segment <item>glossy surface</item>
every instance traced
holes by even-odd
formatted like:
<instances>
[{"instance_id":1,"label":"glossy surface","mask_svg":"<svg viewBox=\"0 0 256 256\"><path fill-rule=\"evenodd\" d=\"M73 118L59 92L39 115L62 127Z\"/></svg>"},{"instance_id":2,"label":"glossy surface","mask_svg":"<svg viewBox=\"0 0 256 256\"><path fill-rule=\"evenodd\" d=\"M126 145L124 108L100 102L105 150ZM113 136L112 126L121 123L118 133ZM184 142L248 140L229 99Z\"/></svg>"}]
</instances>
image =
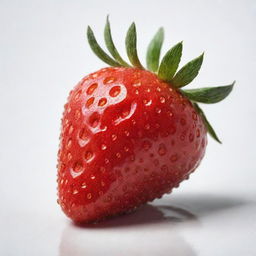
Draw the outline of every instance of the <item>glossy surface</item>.
<instances>
[{"instance_id":1,"label":"glossy surface","mask_svg":"<svg viewBox=\"0 0 256 256\"><path fill-rule=\"evenodd\" d=\"M148 71L132 68L105 68L87 76L71 91L65 109L62 121L62 130L59 157L58 177L59 191L59 202L65 213L75 221L95 221L104 217L121 213L159 197L177 187L199 164L204 154L206 143L206 131L201 119L189 101L173 88L158 79L156 75Z\"/></svg>"},{"instance_id":2,"label":"glossy surface","mask_svg":"<svg viewBox=\"0 0 256 256\"><path fill-rule=\"evenodd\" d=\"M0 167L0 256L99 256L106 255L121 256L132 255L163 256L169 255L182 256L255 256L256 252L256 177L255 166L256 124L255 77L256 35L255 31L256 11L254 0L239 1L223 0L215 1L163 0L158 7L155 0L127 1L102 0L52 1L12 0L14 1L1 1L0 75L1 79L0 91L1 134ZM110 16L116 45L121 54L125 56L123 39L126 29L132 21L136 21L138 32L138 46L141 59L145 56L145 47L159 26L164 25L166 47L184 39L184 64L205 50L205 62L199 76L190 88L218 85L223 82L229 83L236 79L237 83L230 98L215 106L204 106L204 110L224 144L219 145L209 138L206 155L200 165L190 178L171 194L153 202L153 206L142 208L134 214L116 218L98 228L81 228L76 226L64 215L56 201L56 156L60 126L60 117L69 91L79 78L99 69L102 64L91 52L86 42L85 34L86 24L91 24L95 30L97 38L102 39L103 23L108 12ZM172 210L163 210L162 206L175 207L190 213L195 217L185 217Z\"/></svg>"}]
</instances>

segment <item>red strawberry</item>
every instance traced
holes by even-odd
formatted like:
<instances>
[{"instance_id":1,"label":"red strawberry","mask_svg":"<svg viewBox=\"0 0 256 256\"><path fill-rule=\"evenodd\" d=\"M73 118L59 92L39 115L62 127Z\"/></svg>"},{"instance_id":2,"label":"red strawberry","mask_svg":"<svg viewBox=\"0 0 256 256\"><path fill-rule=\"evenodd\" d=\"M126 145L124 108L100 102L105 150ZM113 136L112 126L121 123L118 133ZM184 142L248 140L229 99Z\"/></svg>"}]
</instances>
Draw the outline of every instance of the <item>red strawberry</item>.
<instances>
[{"instance_id":1,"label":"red strawberry","mask_svg":"<svg viewBox=\"0 0 256 256\"><path fill-rule=\"evenodd\" d=\"M136 48L136 33L134 24L129 28L126 39L126 45L128 56L133 66L126 63L119 55L112 41L108 19L105 29L106 44L114 59L107 55L98 45L90 28L88 28L88 38L90 45L97 56L114 67L104 68L83 78L70 94L63 115L60 147L58 157L58 200L64 212L73 220L77 222L92 222L131 210L142 204L160 197L179 185L199 164L204 154L207 141L207 131L219 142L216 135L196 101L206 103L215 103L225 98L232 89L233 85L220 87L185 90L179 89L195 78L200 68L203 58L203 54L187 64L176 73L182 52L182 43L177 44L164 56L159 67L159 59L160 51L163 40L163 30L160 29L149 45L147 57L147 66L150 71L144 70L138 58Z\"/></svg>"}]
</instances>

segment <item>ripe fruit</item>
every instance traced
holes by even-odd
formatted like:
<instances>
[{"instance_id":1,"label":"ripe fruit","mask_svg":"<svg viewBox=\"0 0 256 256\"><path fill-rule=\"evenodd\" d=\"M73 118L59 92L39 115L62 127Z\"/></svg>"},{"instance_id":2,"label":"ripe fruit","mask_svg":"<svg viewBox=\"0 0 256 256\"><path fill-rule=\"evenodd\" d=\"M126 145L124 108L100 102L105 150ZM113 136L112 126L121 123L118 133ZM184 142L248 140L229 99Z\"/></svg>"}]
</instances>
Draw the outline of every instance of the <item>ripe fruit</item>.
<instances>
[{"instance_id":1,"label":"ripe fruit","mask_svg":"<svg viewBox=\"0 0 256 256\"><path fill-rule=\"evenodd\" d=\"M207 139L207 130L218 142L219 139L196 102L209 103L214 103L223 99L231 92L233 84L228 86L187 90L180 89L195 78L202 64L203 55L193 60L176 72L180 61L182 49L182 42L176 45L167 52L159 65L160 50L163 40L163 32L161 28L151 42L148 49L147 60L148 71L143 68L137 56L135 24L131 25L126 38L126 47L129 59L133 66L126 63L121 57L114 46L110 31L108 19L105 29L105 39L107 47L114 59L107 55L96 42L92 30L88 28L88 39L91 47L98 57L112 66L102 69L83 78L71 92L64 110L58 157L58 200L64 212L73 220L77 222L94 222L109 216L123 213L133 209L142 204L168 193L196 169L204 155Z\"/></svg>"}]
</instances>

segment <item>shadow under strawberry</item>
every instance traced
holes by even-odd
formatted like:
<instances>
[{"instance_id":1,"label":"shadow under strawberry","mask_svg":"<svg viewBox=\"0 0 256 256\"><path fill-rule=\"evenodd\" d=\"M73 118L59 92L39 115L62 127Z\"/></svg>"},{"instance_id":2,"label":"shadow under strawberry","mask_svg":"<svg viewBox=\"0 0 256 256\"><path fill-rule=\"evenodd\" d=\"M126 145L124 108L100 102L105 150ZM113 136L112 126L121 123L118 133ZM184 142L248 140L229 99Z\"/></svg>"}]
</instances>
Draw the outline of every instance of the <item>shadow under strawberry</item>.
<instances>
[{"instance_id":1,"label":"shadow under strawberry","mask_svg":"<svg viewBox=\"0 0 256 256\"><path fill-rule=\"evenodd\" d=\"M165 197L150 204L142 206L135 211L120 217L115 217L96 224L78 225L72 222L67 225L63 232L59 248L59 256L65 256L70 255L74 256L91 255L127 255L166 255L170 253L176 256L193 256L198 255L196 251L190 243L186 241L183 232L183 228L193 227L196 232L201 230L201 219L210 216L242 207L250 203L240 198L210 194L191 194L177 195L175 194L171 197Z\"/></svg>"},{"instance_id":2,"label":"shadow under strawberry","mask_svg":"<svg viewBox=\"0 0 256 256\"><path fill-rule=\"evenodd\" d=\"M200 195L196 194L184 195L179 194L170 198L166 197L158 201L155 201L154 204L147 204L140 207L135 210L125 214L106 219L104 222L89 224L71 223L78 228L94 229L121 227L128 227L134 225L140 225L165 223L167 222L172 224L186 222L200 223L198 222L201 217L227 210L231 208L239 207L247 203L240 198L220 196L212 194L206 194Z\"/></svg>"}]
</instances>

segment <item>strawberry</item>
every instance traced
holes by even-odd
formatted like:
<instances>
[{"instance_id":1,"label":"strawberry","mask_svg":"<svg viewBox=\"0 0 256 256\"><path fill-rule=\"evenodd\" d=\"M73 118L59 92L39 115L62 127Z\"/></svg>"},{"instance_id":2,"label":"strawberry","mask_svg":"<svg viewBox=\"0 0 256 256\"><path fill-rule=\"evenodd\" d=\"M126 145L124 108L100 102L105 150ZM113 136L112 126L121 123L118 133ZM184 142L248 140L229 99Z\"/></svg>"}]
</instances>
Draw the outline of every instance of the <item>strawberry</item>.
<instances>
[{"instance_id":1,"label":"strawberry","mask_svg":"<svg viewBox=\"0 0 256 256\"><path fill-rule=\"evenodd\" d=\"M193 172L198 166L204 155L207 142L207 131L215 140L220 141L197 102L206 103L215 103L221 101L231 92L233 85L186 90L181 88L188 84L197 76L203 60L203 54L193 60L177 71L182 53L182 42L178 43L166 53L159 64L160 51L163 41L163 28L158 31L149 45L147 55L147 71L142 65L138 57L136 47L136 30L134 22L127 32L126 41L127 54L131 64L124 61L116 49L111 36L110 24L107 18L105 30L105 42L113 58L108 55L98 44L90 27L87 32L89 44L96 55L110 66L88 75L81 80L70 93L63 115L58 158L58 201L65 214L76 222L95 222L114 215L121 214L134 209L142 204L160 197L165 193L169 193Z\"/></svg>"}]
</instances>

